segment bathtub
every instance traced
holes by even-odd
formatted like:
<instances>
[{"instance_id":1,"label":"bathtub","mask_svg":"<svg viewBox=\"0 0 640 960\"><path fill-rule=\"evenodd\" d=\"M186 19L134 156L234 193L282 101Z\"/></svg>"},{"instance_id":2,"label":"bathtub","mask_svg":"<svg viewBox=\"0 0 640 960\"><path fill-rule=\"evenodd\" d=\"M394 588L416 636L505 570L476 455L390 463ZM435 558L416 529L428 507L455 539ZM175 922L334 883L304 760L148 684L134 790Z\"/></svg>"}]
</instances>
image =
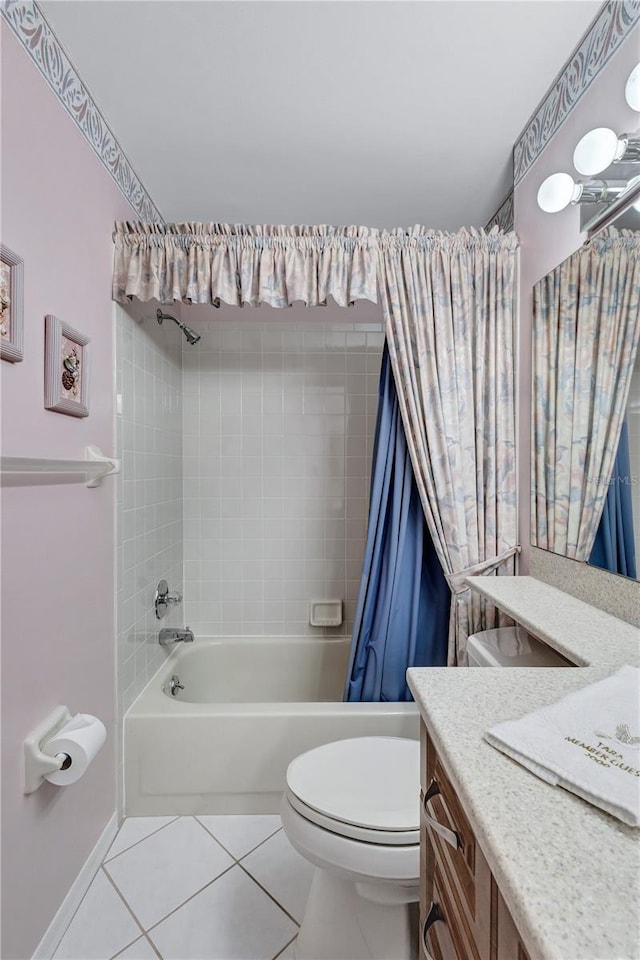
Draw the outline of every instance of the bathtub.
<instances>
[{"instance_id":1,"label":"bathtub","mask_svg":"<svg viewBox=\"0 0 640 960\"><path fill-rule=\"evenodd\" d=\"M261 638L201 639L176 649L124 717L125 811L127 816L250 813L277 813L288 764L297 754L327 742L357 736L380 735L419 737L419 714L415 703L342 703L341 698L349 652L350 638ZM175 674L184 688L172 696L167 688Z\"/></svg>"}]
</instances>

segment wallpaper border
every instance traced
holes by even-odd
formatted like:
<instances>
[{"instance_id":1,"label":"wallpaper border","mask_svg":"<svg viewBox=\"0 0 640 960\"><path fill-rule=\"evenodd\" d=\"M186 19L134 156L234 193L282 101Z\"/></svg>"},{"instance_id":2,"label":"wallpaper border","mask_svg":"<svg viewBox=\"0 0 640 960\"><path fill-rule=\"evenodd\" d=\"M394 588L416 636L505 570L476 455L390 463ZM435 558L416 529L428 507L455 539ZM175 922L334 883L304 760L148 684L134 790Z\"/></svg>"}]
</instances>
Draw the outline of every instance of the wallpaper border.
<instances>
[{"instance_id":1,"label":"wallpaper border","mask_svg":"<svg viewBox=\"0 0 640 960\"><path fill-rule=\"evenodd\" d=\"M46 19L34 0L3 0L0 9L3 18L18 39L88 143L142 220L165 222L163 217L149 195ZM640 20L640 0L607 0L578 46L565 65L514 145L514 186L519 183L601 70ZM513 199L511 193L488 223L487 228L497 223L505 231L513 227Z\"/></svg>"},{"instance_id":2,"label":"wallpaper border","mask_svg":"<svg viewBox=\"0 0 640 960\"><path fill-rule=\"evenodd\" d=\"M4 0L0 5L2 17L19 41L83 136L133 208L143 221L165 221L132 166L89 92L37 4L31 0Z\"/></svg>"},{"instance_id":3,"label":"wallpaper border","mask_svg":"<svg viewBox=\"0 0 640 960\"><path fill-rule=\"evenodd\" d=\"M489 220L484 228L487 232L496 224L503 232L509 232L513 230L514 226L514 191L512 189L507 196L498 209Z\"/></svg>"},{"instance_id":4,"label":"wallpaper border","mask_svg":"<svg viewBox=\"0 0 640 960\"><path fill-rule=\"evenodd\" d=\"M592 82L640 20L640 0L607 0L534 113L514 145L514 185L518 184L533 164Z\"/></svg>"}]
</instances>

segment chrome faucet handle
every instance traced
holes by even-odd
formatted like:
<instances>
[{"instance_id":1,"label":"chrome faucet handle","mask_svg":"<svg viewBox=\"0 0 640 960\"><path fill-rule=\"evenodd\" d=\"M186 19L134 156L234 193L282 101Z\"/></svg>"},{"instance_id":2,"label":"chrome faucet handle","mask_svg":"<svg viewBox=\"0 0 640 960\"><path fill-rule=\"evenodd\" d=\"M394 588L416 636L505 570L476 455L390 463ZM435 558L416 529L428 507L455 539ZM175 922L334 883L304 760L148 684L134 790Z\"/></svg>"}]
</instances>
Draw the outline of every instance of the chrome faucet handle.
<instances>
[{"instance_id":1,"label":"chrome faucet handle","mask_svg":"<svg viewBox=\"0 0 640 960\"><path fill-rule=\"evenodd\" d=\"M168 691L174 698L177 694L178 690L185 690L184 685L180 681L178 674L174 674L168 682L166 686Z\"/></svg>"},{"instance_id":2,"label":"chrome faucet handle","mask_svg":"<svg viewBox=\"0 0 640 960\"><path fill-rule=\"evenodd\" d=\"M170 594L167 582L164 578L157 583L154 600L155 614L158 619L162 619L167 614L167 608L169 604L176 604L182 601L182 595L178 590Z\"/></svg>"}]
</instances>

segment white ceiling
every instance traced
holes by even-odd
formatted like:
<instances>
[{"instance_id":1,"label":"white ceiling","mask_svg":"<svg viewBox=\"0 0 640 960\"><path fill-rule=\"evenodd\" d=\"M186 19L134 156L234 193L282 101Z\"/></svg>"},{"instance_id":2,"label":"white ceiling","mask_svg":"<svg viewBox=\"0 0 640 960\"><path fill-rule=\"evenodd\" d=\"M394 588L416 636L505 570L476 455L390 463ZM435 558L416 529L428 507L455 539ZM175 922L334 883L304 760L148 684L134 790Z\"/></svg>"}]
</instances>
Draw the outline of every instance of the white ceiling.
<instances>
[{"instance_id":1,"label":"white ceiling","mask_svg":"<svg viewBox=\"0 0 640 960\"><path fill-rule=\"evenodd\" d=\"M294 2L251 0L51 0L39 4L160 211L168 221L197 220L254 223L360 224L380 227L422 225L451 230L465 224L483 226L509 191L512 144L601 5L599 0L454 0L298 0Z\"/></svg>"}]
</instances>

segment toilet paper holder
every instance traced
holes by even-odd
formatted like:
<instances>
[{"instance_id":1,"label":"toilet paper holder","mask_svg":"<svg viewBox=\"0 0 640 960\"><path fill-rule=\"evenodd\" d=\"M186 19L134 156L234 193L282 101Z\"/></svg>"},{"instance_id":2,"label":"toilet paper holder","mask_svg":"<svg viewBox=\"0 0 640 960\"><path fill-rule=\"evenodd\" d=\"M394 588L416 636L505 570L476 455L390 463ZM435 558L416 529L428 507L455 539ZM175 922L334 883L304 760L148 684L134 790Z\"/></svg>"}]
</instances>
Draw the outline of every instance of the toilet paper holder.
<instances>
[{"instance_id":1,"label":"toilet paper holder","mask_svg":"<svg viewBox=\"0 0 640 960\"><path fill-rule=\"evenodd\" d=\"M24 793L29 794L35 792L43 782L46 775L58 770L65 769L70 765L71 759L65 754L58 754L54 757L43 754L42 749L58 732L66 723L73 719L71 714L66 706L59 706L27 736L24 742Z\"/></svg>"}]
</instances>

